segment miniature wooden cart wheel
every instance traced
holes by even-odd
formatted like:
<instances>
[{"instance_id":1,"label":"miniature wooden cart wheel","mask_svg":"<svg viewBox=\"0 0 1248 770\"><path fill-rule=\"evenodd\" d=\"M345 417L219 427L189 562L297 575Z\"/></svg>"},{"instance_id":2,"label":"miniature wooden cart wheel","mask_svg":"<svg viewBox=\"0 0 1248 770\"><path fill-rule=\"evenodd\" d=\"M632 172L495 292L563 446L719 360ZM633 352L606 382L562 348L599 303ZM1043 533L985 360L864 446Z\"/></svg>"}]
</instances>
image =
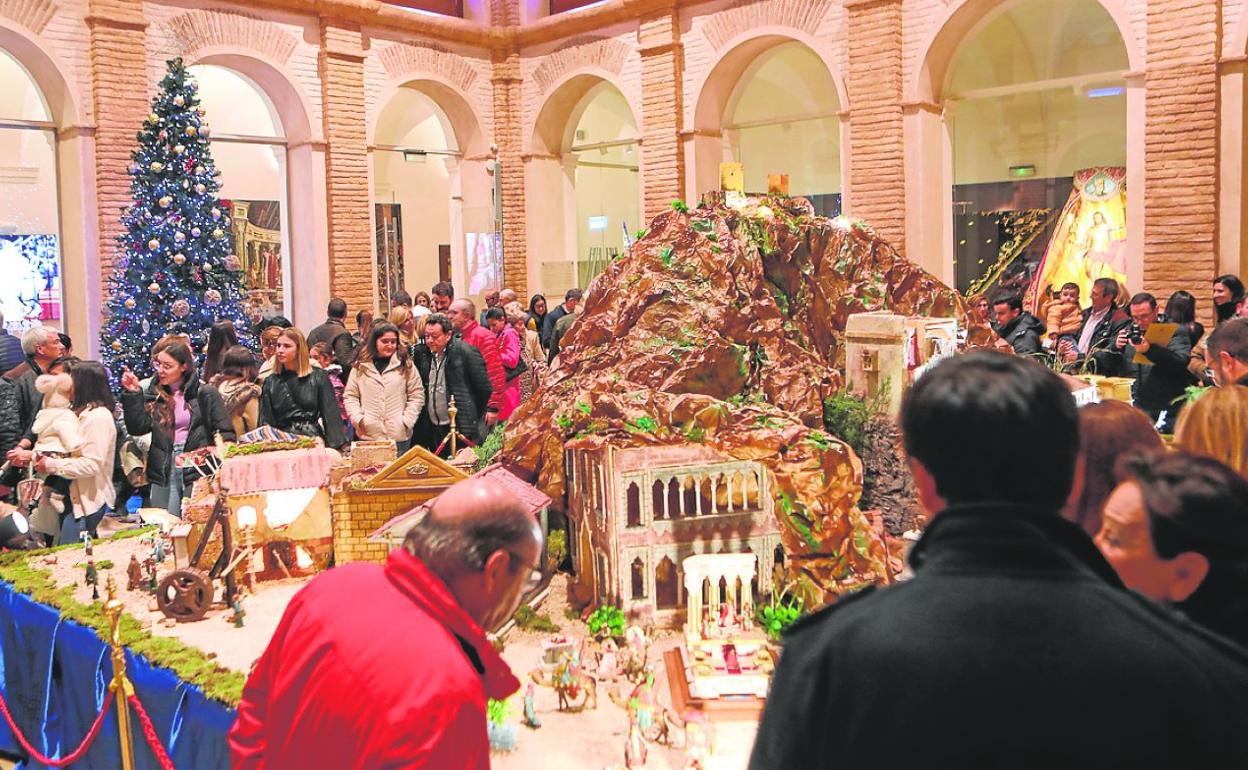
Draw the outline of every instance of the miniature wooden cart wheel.
<instances>
[{"instance_id":1,"label":"miniature wooden cart wheel","mask_svg":"<svg viewBox=\"0 0 1248 770\"><path fill-rule=\"evenodd\" d=\"M158 585L156 597L158 607L165 616L180 622L194 622L202 619L210 607L214 593L211 579L203 570L188 568L175 570L161 579Z\"/></svg>"}]
</instances>

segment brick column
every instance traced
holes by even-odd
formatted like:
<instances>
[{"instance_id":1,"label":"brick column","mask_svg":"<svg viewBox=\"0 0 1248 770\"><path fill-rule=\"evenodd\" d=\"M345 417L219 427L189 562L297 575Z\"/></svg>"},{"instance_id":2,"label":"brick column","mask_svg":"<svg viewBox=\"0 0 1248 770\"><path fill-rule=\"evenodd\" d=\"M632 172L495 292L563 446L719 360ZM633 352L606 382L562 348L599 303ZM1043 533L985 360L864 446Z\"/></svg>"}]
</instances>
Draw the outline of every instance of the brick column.
<instances>
[{"instance_id":1,"label":"brick column","mask_svg":"<svg viewBox=\"0 0 1248 770\"><path fill-rule=\"evenodd\" d=\"M905 197L906 185L904 161L902 27L902 0L846 0L849 72L848 81L851 159L848 185L852 210L847 214L864 220L901 253L905 254Z\"/></svg>"},{"instance_id":2,"label":"brick column","mask_svg":"<svg viewBox=\"0 0 1248 770\"><path fill-rule=\"evenodd\" d=\"M1217 229L1219 85L1217 67L1221 21L1217 0L1151 0L1147 4L1147 66L1145 75L1143 288L1163 301L1174 291L1182 288L1203 296L1218 270ZM1208 323L1210 307L1207 302L1197 304ZM1128 178L1129 194L1140 189Z\"/></svg>"},{"instance_id":3,"label":"brick column","mask_svg":"<svg viewBox=\"0 0 1248 770\"><path fill-rule=\"evenodd\" d=\"M342 298L353 308L372 307L376 303L372 245L371 191L369 187L369 160L364 98L364 58L363 41L359 29L336 20L322 18L321 23L321 49L319 55L319 71L322 90L325 149L330 275L331 293Z\"/></svg>"},{"instance_id":4,"label":"brick column","mask_svg":"<svg viewBox=\"0 0 1248 770\"><path fill-rule=\"evenodd\" d=\"M501 193L504 261L504 284L522 296L528 295L528 287L525 178L525 170L522 156L522 106L520 57L515 50L505 50L494 53L492 65L494 140L497 146Z\"/></svg>"},{"instance_id":5,"label":"brick column","mask_svg":"<svg viewBox=\"0 0 1248 770\"><path fill-rule=\"evenodd\" d=\"M109 276L118 254L116 236L122 232L119 210L131 204L129 166L130 154L136 145L135 135L151 109L148 100L149 87L145 56L145 22L141 0L90 0L87 21L90 32L91 79L96 122L95 167L101 277ZM100 281L102 296L106 291L105 284Z\"/></svg>"},{"instance_id":6,"label":"brick column","mask_svg":"<svg viewBox=\"0 0 1248 770\"><path fill-rule=\"evenodd\" d=\"M683 54L678 13L674 5L660 13L640 19L638 41L641 58L642 103L641 110L643 137L640 148L643 198L643 224L667 208L673 200L682 197L685 187L684 145L681 139L683 123Z\"/></svg>"}]
</instances>

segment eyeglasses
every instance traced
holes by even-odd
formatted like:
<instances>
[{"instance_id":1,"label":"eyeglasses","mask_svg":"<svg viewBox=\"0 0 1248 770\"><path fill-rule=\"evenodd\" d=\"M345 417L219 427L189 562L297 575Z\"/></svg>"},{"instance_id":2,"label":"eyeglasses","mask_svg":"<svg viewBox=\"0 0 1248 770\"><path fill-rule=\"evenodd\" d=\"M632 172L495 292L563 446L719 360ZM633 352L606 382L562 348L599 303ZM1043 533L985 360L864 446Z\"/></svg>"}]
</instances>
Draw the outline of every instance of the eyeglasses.
<instances>
[{"instance_id":1,"label":"eyeglasses","mask_svg":"<svg viewBox=\"0 0 1248 770\"><path fill-rule=\"evenodd\" d=\"M510 551L507 552L513 568L521 567L525 567L529 570L529 574L526 580L523 593L527 593L537 588L540 584L543 578L543 573L540 566L532 565L523 560L521 556Z\"/></svg>"}]
</instances>

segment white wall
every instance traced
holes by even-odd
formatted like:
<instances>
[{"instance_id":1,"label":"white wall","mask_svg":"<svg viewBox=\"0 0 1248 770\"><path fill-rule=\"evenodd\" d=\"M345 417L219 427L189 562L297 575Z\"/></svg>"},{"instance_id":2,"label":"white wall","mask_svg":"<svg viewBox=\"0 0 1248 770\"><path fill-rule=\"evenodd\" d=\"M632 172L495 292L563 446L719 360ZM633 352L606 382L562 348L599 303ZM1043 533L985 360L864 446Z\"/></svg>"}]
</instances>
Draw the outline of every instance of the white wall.
<instances>
[{"instance_id":1,"label":"white wall","mask_svg":"<svg viewBox=\"0 0 1248 770\"><path fill-rule=\"evenodd\" d=\"M729 101L724 118L724 160L743 162L746 191L766 192L769 173L788 173L791 193L795 195L829 194L842 191L839 152L839 105L831 75L819 57L805 45L795 42L781 44L767 50L744 72Z\"/></svg>"},{"instance_id":2,"label":"white wall","mask_svg":"<svg viewBox=\"0 0 1248 770\"><path fill-rule=\"evenodd\" d=\"M451 241L451 181L448 160L452 166L458 161L443 155L431 154L409 163L401 152L377 150L373 152L374 175L374 203L400 203L402 214L405 283L409 292L428 291L439 279L438 246ZM418 91L403 88L394 96L381 113L376 134L376 144L429 151L455 150L454 138L446 118L432 100ZM468 229L481 223L465 222ZM460 267L452 264L453 272Z\"/></svg>"},{"instance_id":3,"label":"white wall","mask_svg":"<svg viewBox=\"0 0 1248 770\"><path fill-rule=\"evenodd\" d=\"M638 158L639 149L636 144L584 150L577 152L577 148L604 142L635 140L639 134L630 109L620 91L605 83L586 95L588 101L571 137L572 151L576 154L575 185L577 228L577 261L586 260L592 247L615 248L624 251L624 225L631 235L645 226L640 220ZM606 216L606 228L598 232L589 230L589 217Z\"/></svg>"}]
</instances>

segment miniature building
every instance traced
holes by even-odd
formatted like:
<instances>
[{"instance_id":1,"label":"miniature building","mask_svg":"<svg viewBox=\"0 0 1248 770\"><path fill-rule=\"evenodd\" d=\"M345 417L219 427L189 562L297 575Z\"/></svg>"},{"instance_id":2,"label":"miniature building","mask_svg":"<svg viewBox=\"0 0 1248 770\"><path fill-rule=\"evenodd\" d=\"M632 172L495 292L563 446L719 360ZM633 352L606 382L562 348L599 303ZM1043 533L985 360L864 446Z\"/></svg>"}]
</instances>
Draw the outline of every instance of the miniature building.
<instances>
[{"instance_id":1,"label":"miniature building","mask_svg":"<svg viewBox=\"0 0 1248 770\"><path fill-rule=\"evenodd\" d=\"M883 389L888 414L895 415L899 412L903 392L920 375L922 370L941 358L954 352L957 344L958 327L955 318L908 317L882 311L853 314L847 319L845 332L846 352L845 364L848 389L871 396Z\"/></svg>"},{"instance_id":2,"label":"miniature building","mask_svg":"<svg viewBox=\"0 0 1248 770\"><path fill-rule=\"evenodd\" d=\"M658 623L677 627L683 616L683 562L689 556L708 553L753 553L760 568L750 587L750 594L769 593L773 564L784 559L779 528L773 514L769 474L759 462L729 459L702 445L657 447L571 449L564 455L568 476L569 546L582 593L587 591L595 603L609 603Z\"/></svg>"},{"instance_id":3,"label":"miniature building","mask_svg":"<svg viewBox=\"0 0 1248 770\"><path fill-rule=\"evenodd\" d=\"M384 562L391 548L387 543L370 540L369 536L393 518L432 499L454 483L466 477L463 472L419 446L414 447L365 481L353 480L350 474L342 480L332 496L333 520L333 539L335 562L339 564L361 561Z\"/></svg>"}]
</instances>

